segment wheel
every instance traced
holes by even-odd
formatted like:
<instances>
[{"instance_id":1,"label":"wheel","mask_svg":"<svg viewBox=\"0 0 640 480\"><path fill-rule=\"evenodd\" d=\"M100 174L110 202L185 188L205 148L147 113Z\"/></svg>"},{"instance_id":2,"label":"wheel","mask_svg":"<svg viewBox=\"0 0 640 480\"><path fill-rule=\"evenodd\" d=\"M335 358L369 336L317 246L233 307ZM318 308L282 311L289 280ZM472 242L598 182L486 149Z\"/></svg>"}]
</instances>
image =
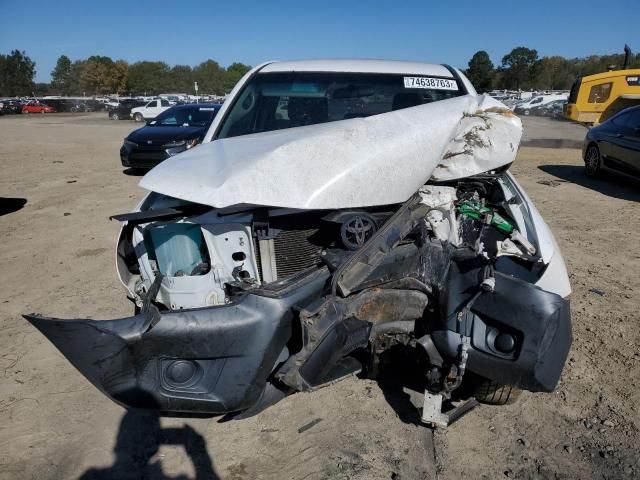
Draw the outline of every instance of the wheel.
<instances>
[{"instance_id":1,"label":"wheel","mask_svg":"<svg viewBox=\"0 0 640 480\"><path fill-rule=\"evenodd\" d=\"M601 162L599 150L596 144L592 144L588 146L584 157L585 167L585 174L589 177L596 177L600 174L601 170Z\"/></svg>"},{"instance_id":2,"label":"wheel","mask_svg":"<svg viewBox=\"0 0 640 480\"><path fill-rule=\"evenodd\" d=\"M134 120L137 122L143 122L144 120L144 118L142 114L140 113L136 113L134 116Z\"/></svg>"},{"instance_id":3,"label":"wheel","mask_svg":"<svg viewBox=\"0 0 640 480\"><path fill-rule=\"evenodd\" d=\"M114 120L119 120L119 118L120 118L118 113L117 112L113 112L111 116L111 119Z\"/></svg>"},{"instance_id":4,"label":"wheel","mask_svg":"<svg viewBox=\"0 0 640 480\"><path fill-rule=\"evenodd\" d=\"M28 114L29 112L29 110L25 109L23 110L22 111L23 114Z\"/></svg>"},{"instance_id":5,"label":"wheel","mask_svg":"<svg viewBox=\"0 0 640 480\"><path fill-rule=\"evenodd\" d=\"M45 112L46 114L45 109L41 109L40 113L41 111L41 114L45 114Z\"/></svg>"},{"instance_id":6,"label":"wheel","mask_svg":"<svg viewBox=\"0 0 640 480\"><path fill-rule=\"evenodd\" d=\"M474 379L472 390L473 395L479 402L492 405L503 405L512 404L516 402L522 391L513 385L505 384L501 384L489 379L481 378Z\"/></svg>"},{"instance_id":7,"label":"wheel","mask_svg":"<svg viewBox=\"0 0 640 480\"><path fill-rule=\"evenodd\" d=\"M525 116L531 115L530 114L530 113L529 109L525 109L527 110L523 110L525 111L523 112Z\"/></svg>"}]
</instances>

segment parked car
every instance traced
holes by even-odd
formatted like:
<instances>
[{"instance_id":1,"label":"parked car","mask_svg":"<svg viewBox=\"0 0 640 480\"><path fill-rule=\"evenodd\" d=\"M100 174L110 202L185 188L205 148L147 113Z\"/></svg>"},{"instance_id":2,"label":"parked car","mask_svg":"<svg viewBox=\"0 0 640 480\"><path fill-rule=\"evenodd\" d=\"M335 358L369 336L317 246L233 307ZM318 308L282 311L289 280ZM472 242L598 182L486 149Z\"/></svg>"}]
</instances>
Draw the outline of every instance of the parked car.
<instances>
[{"instance_id":1,"label":"parked car","mask_svg":"<svg viewBox=\"0 0 640 480\"><path fill-rule=\"evenodd\" d=\"M54 113L55 109L47 104L34 100L23 105L22 110L22 114L35 113Z\"/></svg>"},{"instance_id":2,"label":"parked car","mask_svg":"<svg viewBox=\"0 0 640 480\"><path fill-rule=\"evenodd\" d=\"M129 134L125 139L120 151L121 162L124 167L137 168L150 168L170 157L189 149L201 143L210 125L221 106L220 104L190 104L175 106L170 108L159 115L145 126Z\"/></svg>"},{"instance_id":3,"label":"parked car","mask_svg":"<svg viewBox=\"0 0 640 480\"><path fill-rule=\"evenodd\" d=\"M78 99L68 98L56 98L54 99L46 99L46 104L51 107L57 112L70 112L74 113L81 112L88 112L93 110L86 103L86 102Z\"/></svg>"},{"instance_id":4,"label":"parked car","mask_svg":"<svg viewBox=\"0 0 640 480\"><path fill-rule=\"evenodd\" d=\"M22 109L24 105L22 101L16 100L3 100L1 109L3 114L13 114L22 113Z\"/></svg>"},{"instance_id":5,"label":"parked car","mask_svg":"<svg viewBox=\"0 0 640 480\"><path fill-rule=\"evenodd\" d=\"M131 117L137 122L141 122L147 120L152 119L156 117L161 113L171 107L170 103L166 100L162 99L156 99L150 101L146 104L144 106L133 108L131 112Z\"/></svg>"},{"instance_id":6,"label":"parked car","mask_svg":"<svg viewBox=\"0 0 640 480\"><path fill-rule=\"evenodd\" d=\"M33 314L25 316L99 389L122 405L193 414L227 414L238 419L254 415L293 392L310 391L356 372L371 379L386 371L396 376L408 372L425 391L422 421L443 427L463 409L443 414L441 406L464 383L479 400L501 404L511 400L516 389L550 392L557 386L571 343L570 286L563 258L547 224L508 169L513 164L522 134L522 122L494 98L478 95L460 69L424 63L342 59L267 63L254 68L235 87L205 135L202 144L162 162L143 177L139 184L150 192L133 212L112 217L124 223L117 245L117 271L126 293L135 305L135 316L105 321L87 319L61 320ZM396 354L412 367L399 367Z\"/></svg>"},{"instance_id":7,"label":"parked car","mask_svg":"<svg viewBox=\"0 0 640 480\"><path fill-rule=\"evenodd\" d=\"M556 119L565 119L564 112L565 108L567 104L567 100L557 100L553 102L550 102L547 106L543 107L541 114L548 117Z\"/></svg>"},{"instance_id":8,"label":"parked car","mask_svg":"<svg viewBox=\"0 0 640 480\"><path fill-rule=\"evenodd\" d=\"M112 99L105 99L104 103L104 108L105 110L110 111L119 107L122 103L126 103L126 102L134 99L126 98L122 98L120 99L114 98Z\"/></svg>"},{"instance_id":9,"label":"parked car","mask_svg":"<svg viewBox=\"0 0 640 480\"><path fill-rule=\"evenodd\" d=\"M567 102L565 99L559 99L544 104L539 106L530 108L529 110L529 114L535 116L541 116L555 118L561 117L563 114L563 109Z\"/></svg>"},{"instance_id":10,"label":"parked car","mask_svg":"<svg viewBox=\"0 0 640 480\"><path fill-rule=\"evenodd\" d=\"M518 103L514 107L514 112L517 114L529 115L531 113L531 109L543 106L557 100L567 100L567 95L539 95L532 98L526 101Z\"/></svg>"},{"instance_id":11,"label":"parked car","mask_svg":"<svg viewBox=\"0 0 640 480\"><path fill-rule=\"evenodd\" d=\"M587 132L583 145L583 157L585 164L585 172L587 176L592 177L600 175L603 170L609 169L640 178L640 105L622 111L597 126L593 127Z\"/></svg>"},{"instance_id":12,"label":"parked car","mask_svg":"<svg viewBox=\"0 0 640 480\"><path fill-rule=\"evenodd\" d=\"M109 119L116 120L130 120L132 117L131 113L133 108L145 106L148 102L131 99L127 99L129 100L124 100L115 107L108 110L108 115Z\"/></svg>"}]
</instances>

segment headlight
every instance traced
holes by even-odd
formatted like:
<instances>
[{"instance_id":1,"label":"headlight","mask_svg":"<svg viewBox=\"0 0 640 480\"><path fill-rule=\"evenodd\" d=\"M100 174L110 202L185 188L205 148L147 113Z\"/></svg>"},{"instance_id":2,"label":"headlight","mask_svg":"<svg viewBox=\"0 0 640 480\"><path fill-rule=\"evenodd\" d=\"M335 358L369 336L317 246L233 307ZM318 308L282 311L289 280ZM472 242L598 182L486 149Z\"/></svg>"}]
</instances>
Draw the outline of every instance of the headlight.
<instances>
[{"instance_id":1,"label":"headlight","mask_svg":"<svg viewBox=\"0 0 640 480\"><path fill-rule=\"evenodd\" d=\"M171 142L164 144L164 147L169 148L181 147L185 145L186 142L183 140L181 141L177 141Z\"/></svg>"},{"instance_id":2,"label":"headlight","mask_svg":"<svg viewBox=\"0 0 640 480\"><path fill-rule=\"evenodd\" d=\"M195 139L185 140L168 143L164 145L165 148L169 148L173 149L178 147L182 147L183 151L185 149L189 149L198 144L198 140L196 137Z\"/></svg>"}]
</instances>

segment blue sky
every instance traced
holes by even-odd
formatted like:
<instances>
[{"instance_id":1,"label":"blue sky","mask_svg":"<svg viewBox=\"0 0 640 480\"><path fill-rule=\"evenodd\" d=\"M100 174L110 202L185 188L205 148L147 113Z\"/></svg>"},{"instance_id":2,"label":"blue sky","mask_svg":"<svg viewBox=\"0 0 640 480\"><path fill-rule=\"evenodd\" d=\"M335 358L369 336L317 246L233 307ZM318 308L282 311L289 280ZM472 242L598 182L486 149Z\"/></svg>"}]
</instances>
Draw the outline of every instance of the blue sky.
<instances>
[{"instance_id":1,"label":"blue sky","mask_svg":"<svg viewBox=\"0 0 640 480\"><path fill-rule=\"evenodd\" d=\"M141 0L99 2L71 0L0 0L0 54L15 49L25 50L36 63L37 81L47 81L58 57L64 53L73 60L96 54L133 62L139 60L161 60L171 64L196 64L211 57L225 67L235 61L255 65L265 60L284 59L355 57L426 61L464 67L475 51L486 49L496 65L512 47L523 46L537 49L540 55L561 55L569 57L621 52L627 42L635 53L640 51L640 5L637 0L618 0L611 2L585 0L520 2L416 0L374 1L355 0L295 1L189 1Z\"/></svg>"}]
</instances>

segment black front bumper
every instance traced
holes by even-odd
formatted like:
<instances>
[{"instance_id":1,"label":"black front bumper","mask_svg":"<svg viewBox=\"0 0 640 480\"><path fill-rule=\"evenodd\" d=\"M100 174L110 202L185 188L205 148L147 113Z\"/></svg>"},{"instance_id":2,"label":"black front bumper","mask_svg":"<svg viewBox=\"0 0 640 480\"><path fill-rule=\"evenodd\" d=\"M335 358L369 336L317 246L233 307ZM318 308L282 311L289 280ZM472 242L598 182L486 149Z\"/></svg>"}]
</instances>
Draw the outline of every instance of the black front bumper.
<instances>
[{"instance_id":1,"label":"black front bumper","mask_svg":"<svg viewBox=\"0 0 640 480\"><path fill-rule=\"evenodd\" d=\"M149 169L154 167L163 161L187 149L185 148L176 147L166 148L163 146L149 146L139 145L135 146L123 145L120 151L120 157L123 167Z\"/></svg>"},{"instance_id":2,"label":"black front bumper","mask_svg":"<svg viewBox=\"0 0 640 480\"><path fill-rule=\"evenodd\" d=\"M98 388L115 401L125 406L197 414L255 413L275 391L305 390L336 379L336 373L353 371L353 366L342 361L356 348L366 349L371 325L406 318L420 318L423 308L411 310L409 303L387 302L384 290L371 288L342 298L328 294L331 275L326 267L243 294L234 304L181 311L159 312L154 306L141 315L115 320L61 320L34 315L24 316L37 328ZM572 341L569 301L527 282L496 272L494 291L481 294L468 309L463 310L477 291L477 269L451 264L442 290L440 323L429 332L440 355L450 364L458 362L462 338L469 338L467 369L492 380L534 391L552 391L559 381ZM495 340L500 333L512 335L515 347L507 353L497 350ZM305 339L301 351L288 351L291 338Z\"/></svg>"},{"instance_id":3,"label":"black front bumper","mask_svg":"<svg viewBox=\"0 0 640 480\"><path fill-rule=\"evenodd\" d=\"M154 409L167 412L180 412L220 414L245 410L256 404L265 390L269 375L280 361L292 334L293 310L318 299L330 274L324 268L279 291L263 291L259 294L246 294L234 304L184 311L160 312L153 306L147 313L115 320L62 320L33 315L24 316L38 329L65 355L74 366L105 394L124 406Z\"/></svg>"}]
</instances>

